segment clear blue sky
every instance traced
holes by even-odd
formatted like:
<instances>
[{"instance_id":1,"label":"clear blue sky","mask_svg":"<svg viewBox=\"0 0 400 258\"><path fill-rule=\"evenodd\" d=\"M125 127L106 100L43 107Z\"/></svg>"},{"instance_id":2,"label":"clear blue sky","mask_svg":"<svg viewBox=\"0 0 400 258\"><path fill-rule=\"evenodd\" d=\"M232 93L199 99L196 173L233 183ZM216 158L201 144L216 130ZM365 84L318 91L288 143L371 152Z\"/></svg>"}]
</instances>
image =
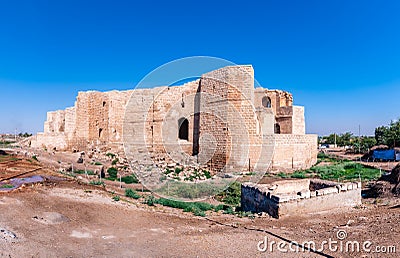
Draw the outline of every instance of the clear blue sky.
<instances>
[{"instance_id":1,"label":"clear blue sky","mask_svg":"<svg viewBox=\"0 0 400 258\"><path fill-rule=\"evenodd\" d=\"M358 134L359 124L363 134L372 134L376 126L387 124L393 119L400 118L400 1L343 1L339 0L291 1L136 1L13 1L0 0L0 80L1 90L0 113L0 132L28 131L34 133L41 131L46 117L46 111L60 109L73 105L78 91L91 90L129 89L134 87L145 75L160 65L178 58L202 55L224 58L238 64L250 64L254 66L256 78L263 87L284 89L294 94L295 104L306 106L307 133L325 134L352 131Z\"/></svg>"}]
</instances>

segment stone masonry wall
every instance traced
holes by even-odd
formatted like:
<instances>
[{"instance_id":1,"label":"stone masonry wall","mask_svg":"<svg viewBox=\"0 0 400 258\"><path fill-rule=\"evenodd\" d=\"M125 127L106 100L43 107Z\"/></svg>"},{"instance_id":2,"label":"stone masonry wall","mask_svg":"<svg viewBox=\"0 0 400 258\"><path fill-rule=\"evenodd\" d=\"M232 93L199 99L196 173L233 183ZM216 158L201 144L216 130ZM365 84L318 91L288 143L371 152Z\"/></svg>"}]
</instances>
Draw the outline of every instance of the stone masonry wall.
<instances>
[{"instance_id":1,"label":"stone masonry wall","mask_svg":"<svg viewBox=\"0 0 400 258\"><path fill-rule=\"evenodd\" d=\"M150 152L152 156L161 154L173 160L189 159L194 160L196 154L199 162L206 162L209 167L218 171L265 170L271 165L275 169L294 169L310 167L316 162L317 150L317 135L305 135L304 108L292 106L293 100L291 93L277 90L254 89L254 70L250 65L244 66L230 66L207 73L198 80L180 86L124 91L99 92L95 91L79 92L74 107L59 111L49 112L44 127L44 133L32 138L32 146L71 150L84 150L99 147L116 150L122 152L125 142L125 152ZM179 123L183 118L188 120L188 139L178 139ZM271 101L271 108L267 108L262 105L262 97L269 97ZM274 134L275 123L280 124L282 134Z\"/></svg>"}]
</instances>

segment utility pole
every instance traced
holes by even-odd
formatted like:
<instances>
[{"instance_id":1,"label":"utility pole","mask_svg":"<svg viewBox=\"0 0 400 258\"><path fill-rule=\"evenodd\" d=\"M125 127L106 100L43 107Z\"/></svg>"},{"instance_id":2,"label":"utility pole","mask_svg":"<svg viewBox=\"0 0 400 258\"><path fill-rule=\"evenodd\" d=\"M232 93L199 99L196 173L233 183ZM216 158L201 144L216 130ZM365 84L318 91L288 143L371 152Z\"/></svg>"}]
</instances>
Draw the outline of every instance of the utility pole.
<instances>
[{"instance_id":1,"label":"utility pole","mask_svg":"<svg viewBox=\"0 0 400 258\"><path fill-rule=\"evenodd\" d=\"M359 153L361 153L361 125L359 125Z\"/></svg>"},{"instance_id":2,"label":"utility pole","mask_svg":"<svg viewBox=\"0 0 400 258\"><path fill-rule=\"evenodd\" d=\"M334 133L334 147L337 148L337 144L336 140L337 138L336 137L336 133Z\"/></svg>"}]
</instances>

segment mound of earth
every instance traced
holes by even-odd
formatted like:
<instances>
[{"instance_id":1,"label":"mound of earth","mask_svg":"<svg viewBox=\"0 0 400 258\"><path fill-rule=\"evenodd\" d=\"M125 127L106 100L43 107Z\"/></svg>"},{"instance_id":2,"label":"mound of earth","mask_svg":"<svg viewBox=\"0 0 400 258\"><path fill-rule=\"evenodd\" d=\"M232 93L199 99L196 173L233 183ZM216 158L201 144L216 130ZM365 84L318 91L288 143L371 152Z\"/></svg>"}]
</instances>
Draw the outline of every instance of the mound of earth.
<instances>
[{"instance_id":1,"label":"mound of earth","mask_svg":"<svg viewBox=\"0 0 400 258\"><path fill-rule=\"evenodd\" d=\"M368 195L372 197L383 197L400 196L400 164L393 169L389 175L385 175L381 177L378 181L371 186L367 194Z\"/></svg>"},{"instance_id":2,"label":"mound of earth","mask_svg":"<svg viewBox=\"0 0 400 258\"><path fill-rule=\"evenodd\" d=\"M71 221L69 219L69 218L59 213L55 212L44 212L43 214L34 216L33 219L34 220L41 223L46 224L54 225L55 224L60 224Z\"/></svg>"}]
</instances>

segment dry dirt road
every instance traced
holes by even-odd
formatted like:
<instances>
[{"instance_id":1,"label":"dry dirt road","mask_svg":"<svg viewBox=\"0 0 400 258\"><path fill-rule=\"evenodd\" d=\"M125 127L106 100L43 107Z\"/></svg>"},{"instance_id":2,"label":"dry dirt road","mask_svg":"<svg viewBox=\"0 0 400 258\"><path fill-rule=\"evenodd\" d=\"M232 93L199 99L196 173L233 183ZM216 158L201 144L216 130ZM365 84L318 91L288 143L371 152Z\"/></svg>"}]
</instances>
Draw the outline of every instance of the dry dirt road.
<instances>
[{"instance_id":1,"label":"dry dirt road","mask_svg":"<svg viewBox=\"0 0 400 258\"><path fill-rule=\"evenodd\" d=\"M109 194L92 186L80 185L73 181L33 185L10 193L0 193L0 257L400 257L399 229L400 215L400 207L398 199L383 200L370 204L373 200L367 200L363 207L320 214L301 214L295 217L289 217L278 220L266 217L252 219L220 214L209 214L206 218L198 217L177 210L164 207L150 207L137 201L130 203L124 201L114 202ZM372 242L371 250L377 246L386 247L395 245L399 250L395 253L369 253L362 250L353 252L330 251L327 245L321 253L307 252L297 253L289 250L288 240L302 243L306 241L315 241L318 250L323 241L337 241L337 232L346 233L344 241ZM265 238L269 245L274 240L273 251L259 252L258 247L263 248ZM277 244L282 242L283 249L289 252L282 252L278 250Z\"/></svg>"}]
</instances>

